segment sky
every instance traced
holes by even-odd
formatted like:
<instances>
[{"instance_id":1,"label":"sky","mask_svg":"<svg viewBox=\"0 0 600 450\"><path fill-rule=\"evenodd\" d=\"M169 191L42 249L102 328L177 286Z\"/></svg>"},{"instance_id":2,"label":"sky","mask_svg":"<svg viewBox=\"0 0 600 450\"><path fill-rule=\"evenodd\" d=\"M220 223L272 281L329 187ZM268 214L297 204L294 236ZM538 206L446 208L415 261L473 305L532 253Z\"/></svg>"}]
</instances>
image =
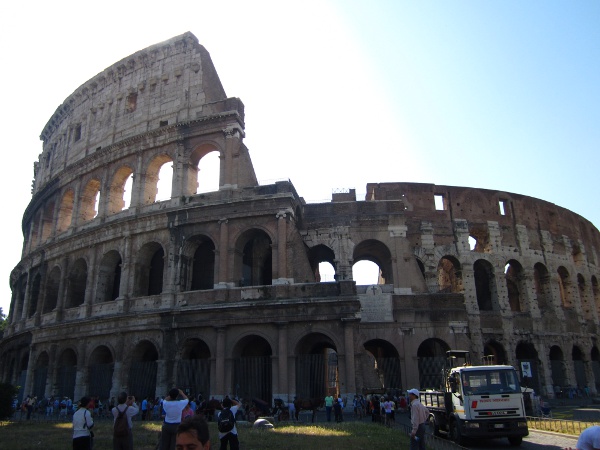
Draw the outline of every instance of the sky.
<instances>
[{"instance_id":1,"label":"sky","mask_svg":"<svg viewBox=\"0 0 600 450\"><path fill-rule=\"evenodd\" d=\"M288 178L308 202L330 201L333 190L356 189L358 199L364 199L367 182L418 182L499 190L543 199L578 213L599 227L598 174L600 151L600 2L595 0L491 1L366 0L240 1L179 0L176 4L156 0L87 2L35 0L31 2L3 2L0 8L0 39L2 44L0 129L6 157L0 187L5 197L3 223L5 256L0 263L0 306L7 314L10 303L9 275L21 258L23 238L20 221L31 198L32 167L42 150L41 131L60 104L90 78L130 54L190 30L209 52L228 97L240 97L246 108L246 143L261 185Z\"/></svg>"}]
</instances>

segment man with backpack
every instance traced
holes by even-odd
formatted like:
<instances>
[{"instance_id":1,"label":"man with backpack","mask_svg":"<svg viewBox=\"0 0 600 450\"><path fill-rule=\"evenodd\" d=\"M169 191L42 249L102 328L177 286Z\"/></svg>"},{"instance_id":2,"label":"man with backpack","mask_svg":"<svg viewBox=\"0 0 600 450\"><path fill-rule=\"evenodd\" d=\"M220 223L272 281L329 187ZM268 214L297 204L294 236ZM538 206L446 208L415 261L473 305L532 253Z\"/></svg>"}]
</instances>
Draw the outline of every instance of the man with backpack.
<instances>
[{"instance_id":1,"label":"man with backpack","mask_svg":"<svg viewBox=\"0 0 600 450\"><path fill-rule=\"evenodd\" d=\"M225 397L222 402L223 409L220 413L217 422L219 432L220 450L226 450L229 442L230 450L239 450L239 443L235 419L236 414L240 405L238 401L230 399L229 397Z\"/></svg>"},{"instance_id":2,"label":"man with backpack","mask_svg":"<svg viewBox=\"0 0 600 450\"><path fill-rule=\"evenodd\" d=\"M133 450L132 417L139 413L139 409L135 401L135 397L131 396L127 396L127 392L121 392L117 399L118 405L112 408L112 414L114 418L113 431L113 450Z\"/></svg>"}]
</instances>

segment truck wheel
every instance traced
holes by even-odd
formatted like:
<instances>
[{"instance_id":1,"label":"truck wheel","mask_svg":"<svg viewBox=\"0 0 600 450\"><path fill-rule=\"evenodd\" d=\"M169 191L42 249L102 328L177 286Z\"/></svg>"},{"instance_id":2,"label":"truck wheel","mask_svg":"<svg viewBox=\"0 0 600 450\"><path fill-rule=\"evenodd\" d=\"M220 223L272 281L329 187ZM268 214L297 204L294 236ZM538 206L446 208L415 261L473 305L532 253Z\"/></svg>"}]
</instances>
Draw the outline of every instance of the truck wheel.
<instances>
[{"instance_id":1,"label":"truck wheel","mask_svg":"<svg viewBox=\"0 0 600 450\"><path fill-rule=\"evenodd\" d=\"M520 446L522 442L522 437L509 437L508 439L511 446Z\"/></svg>"},{"instance_id":2,"label":"truck wheel","mask_svg":"<svg viewBox=\"0 0 600 450\"><path fill-rule=\"evenodd\" d=\"M439 437L440 435L440 431L439 426L436 422L434 415L430 415L428 419L428 424L431 431L433 435Z\"/></svg>"},{"instance_id":3,"label":"truck wheel","mask_svg":"<svg viewBox=\"0 0 600 450\"><path fill-rule=\"evenodd\" d=\"M451 440L455 442L456 444L461 445L465 442L461 434L459 426L456 420L453 420L450 424L449 436Z\"/></svg>"}]
</instances>

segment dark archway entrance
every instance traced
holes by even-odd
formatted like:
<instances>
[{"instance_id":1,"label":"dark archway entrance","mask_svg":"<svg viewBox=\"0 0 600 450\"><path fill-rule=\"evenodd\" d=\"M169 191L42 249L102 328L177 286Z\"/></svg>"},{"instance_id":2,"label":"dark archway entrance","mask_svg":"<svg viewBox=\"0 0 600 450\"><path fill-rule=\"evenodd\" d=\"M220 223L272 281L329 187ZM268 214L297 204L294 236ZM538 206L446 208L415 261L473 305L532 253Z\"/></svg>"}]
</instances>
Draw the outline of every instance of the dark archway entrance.
<instances>
[{"instance_id":1,"label":"dark archway entrance","mask_svg":"<svg viewBox=\"0 0 600 450\"><path fill-rule=\"evenodd\" d=\"M237 345L233 355L237 355L233 362L234 374L233 381L234 385L232 390L234 394L245 399L259 399L272 405L272 350L270 345L264 338L254 335L244 337Z\"/></svg>"},{"instance_id":2,"label":"dark archway entrance","mask_svg":"<svg viewBox=\"0 0 600 450\"><path fill-rule=\"evenodd\" d=\"M318 333L313 333L303 338L297 346L296 369L296 393L298 397L303 399L314 398L323 398L329 394L337 396L339 393L339 378L337 354L337 350L332 340L324 334Z\"/></svg>"}]
</instances>

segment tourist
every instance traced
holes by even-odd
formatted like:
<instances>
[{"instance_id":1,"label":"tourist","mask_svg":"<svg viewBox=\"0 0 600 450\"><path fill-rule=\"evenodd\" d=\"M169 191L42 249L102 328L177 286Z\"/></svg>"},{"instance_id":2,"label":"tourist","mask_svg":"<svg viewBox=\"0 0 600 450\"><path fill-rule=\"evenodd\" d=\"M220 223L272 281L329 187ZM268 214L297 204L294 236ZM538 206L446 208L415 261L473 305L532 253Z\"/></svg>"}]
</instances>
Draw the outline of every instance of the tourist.
<instances>
[{"instance_id":1,"label":"tourist","mask_svg":"<svg viewBox=\"0 0 600 450\"><path fill-rule=\"evenodd\" d=\"M92 429L94 425L92 414L93 406L93 401L90 397L84 396L79 403L79 407L73 416L73 450L91 450L93 445L93 439L94 435Z\"/></svg>"},{"instance_id":2,"label":"tourist","mask_svg":"<svg viewBox=\"0 0 600 450\"><path fill-rule=\"evenodd\" d=\"M202 449L206 450L210 450L210 439L208 425L205 419L198 415L195 415L181 422L177 429L176 442L176 450L198 450Z\"/></svg>"},{"instance_id":3,"label":"tourist","mask_svg":"<svg viewBox=\"0 0 600 450\"><path fill-rule=\"evenodd\" d=\"M425 450L425 442L424 438L426 429L426 425L429 417L429 412L427 408L419 402L419 391L416 389L409 389L408 394L410 404L411 420L412 428L410 436L411 436L410 447L411 450Z\"/></svg>"},{"instance_id":4,"label":"tourist","mask_svg":"<svg viewBox=\"0 0 600 450\"><path fill-rule=\"evenodd\" d=\"M592 426L587 428L581 433L577 442L576 449L577 450L600 450L600 426ZM564 450L575 450L571 448L567 448Z\"/></svg>"},{"instance_id":5,"label":"tourist","mask_svg":"<svg viewBox=\"0 0 600 450\"><path fill-rule=\"evenodd\" d=\"M188 404L188 398L184 392L180 389L174 388L169 391L168 396L163 400L162 405L165 415L161 431L160 450L175 450L175 445L177 432L177 428L181 422L181 414L183 410ZM181 399L177 400L179 396Z\"/></svg>"},{"instance_id":6,"label":"tourist","mask_svg":"<svg viewBox=\"0 0 600 450\"><path fill-rule=\"evenodd\" d=\"M334 399L333 396L329 395L330 396L326 396L324 400L325 402L326 413L327 421L330 422L331 420L331 414L333 406Z\"/></svg>"},{"instance_id":7,"label":"tourist","mask_svg":"<svg viewBox=\"0 0 600 450\"><path fill-rule=\"evenodd\" d=\"M231 450L239 450L239 444L237 428L234 419L233 429L227 432L223 432L219 431L220 450L227 450L227 444L229 444ZM233 400L228 397L225 397L222 402L222 407L230 410L234 418L235 418L237 412L240 404L237 400ZM221 411L219 415L223 413Z\"/></svg>"},{"instance_id":8,"label":"tourist","mask_svg":"<svg viewBox=\"0 0 600 450\"><path fill-rule=\"evenodd\" d=\"M127 396L127 392L121 392L117 399L118 405L111 409L114 420L113 424L115 426L119 413L125 413L128 427L128 431L127 435L120 436L122 435L113 434L113 450L133 450L132 417L139 413L139 409L135 401L135 397L131 396Z\"/></svg>"}]
</instances>

